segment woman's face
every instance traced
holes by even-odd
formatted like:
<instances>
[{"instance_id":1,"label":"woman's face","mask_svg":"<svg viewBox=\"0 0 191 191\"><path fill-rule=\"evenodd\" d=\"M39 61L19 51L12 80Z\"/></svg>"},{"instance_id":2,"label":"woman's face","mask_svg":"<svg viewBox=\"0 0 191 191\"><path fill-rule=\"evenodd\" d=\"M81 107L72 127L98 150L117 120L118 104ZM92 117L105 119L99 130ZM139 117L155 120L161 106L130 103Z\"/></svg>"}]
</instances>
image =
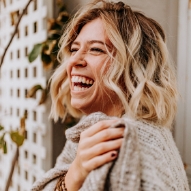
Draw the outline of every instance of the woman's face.
<instances>
[{"instance_id":1,"label":"woman's face","mask_svg":"<svg viewBox=\"0 0 191 191\"><path fill-rule=\"evenodd\" d=\"M109 40L105 32L102 20L98 18L86 24L81 30L79 34L72 44L71 47L71 55L67 67L67 71L70 82L71 96L71 105L75 108L80 110L86 114L89 114L93 112L100 111L105 113L109 115L116 115L116 108L119 104L118 98L116 94L112 91L107 89L104 85L101 79L101 71L104 64L105 64L106 68L110 66L110 59L107 50L112 50L112 45Z\"/></svg>"}]
</instances>

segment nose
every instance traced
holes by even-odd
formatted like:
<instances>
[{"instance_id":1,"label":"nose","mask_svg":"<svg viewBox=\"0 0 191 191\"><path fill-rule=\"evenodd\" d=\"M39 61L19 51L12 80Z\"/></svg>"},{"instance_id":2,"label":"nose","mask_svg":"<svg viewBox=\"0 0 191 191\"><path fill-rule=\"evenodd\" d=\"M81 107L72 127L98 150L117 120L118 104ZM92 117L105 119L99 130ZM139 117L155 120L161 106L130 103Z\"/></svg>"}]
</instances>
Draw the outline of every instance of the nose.
<instances>
[{"instance_id":1,"label":"nose","mask_svg":"<svg viewBox=\"0 0 191 191\"><path fill-rule=\"evenodd\" d=\"M73 66L80 67L84 67L88 64L87 63L85 59L85 55L87 55L81 51L77 51L75 54L75 55L72 56L71 63Z\"/></svg>"}]
</instances>

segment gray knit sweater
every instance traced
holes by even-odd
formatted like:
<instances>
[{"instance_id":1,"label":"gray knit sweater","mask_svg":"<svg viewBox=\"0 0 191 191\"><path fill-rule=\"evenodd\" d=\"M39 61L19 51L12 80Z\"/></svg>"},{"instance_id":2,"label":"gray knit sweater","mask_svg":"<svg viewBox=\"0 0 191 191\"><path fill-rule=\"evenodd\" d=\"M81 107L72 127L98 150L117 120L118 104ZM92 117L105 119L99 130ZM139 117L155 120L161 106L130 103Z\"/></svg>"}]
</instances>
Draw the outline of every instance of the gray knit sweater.
<instances>
[{"instance_id":1,"label":"gray knit sweater","mask_svg":"<svg viewBox=\"0 0 191 191\"><path fill-rule=\"evenodd\" d=\"M88 176L79 191L154 191L189 191L188 183L181 159L172 137L170 130L166 128L162 128L150 125L142 122L130 120L129 118L124 117L110 128L115 128L120 124L125 126L124 139L117 159L102 166L92 171ZM39 180L34 184L31 190L34 191L54 191L55 186L59 177L65 173L74 159L76 155L80 134L83 131L100 120L111 119L111 118L102 113L98 112L90 115L81 120L77 125L66 131L67 142L64 149L58 158L55 167L49 171Z\"/></svg>"}]
</instances>

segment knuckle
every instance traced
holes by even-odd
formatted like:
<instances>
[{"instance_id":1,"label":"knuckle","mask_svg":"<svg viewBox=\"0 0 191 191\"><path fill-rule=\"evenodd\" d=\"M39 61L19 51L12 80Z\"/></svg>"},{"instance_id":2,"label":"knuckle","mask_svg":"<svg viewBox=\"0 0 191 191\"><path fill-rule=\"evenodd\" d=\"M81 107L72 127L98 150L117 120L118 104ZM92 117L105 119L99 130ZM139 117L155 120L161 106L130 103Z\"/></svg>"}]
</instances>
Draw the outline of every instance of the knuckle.
<instances>
[{"instance_id":1,"label":"knuckle","mask_svg":"<svg viewBox=\"0 0 191 191\"><path fill-rule=\"evenodd\" d=\"M82 165L82 167L86 170L84 171L90 172L92 169L93 171L92 166L90 166L87 162L83 162Z\"/></svg>"},{"instance_id":2,"label":"knuckle","mask_svg":"<svg viewBox=\"0 0 191 191\"><path fill-rule=\"evenodd\" d=\"M81 164L84 170L85 169L86 170L87 169L87 165L86 162L82 162L82 164Z\"/></svg>"},{"instance_id":3,"label":"knuckle","mask_svg":"<svg viewBox=\"0 0 191 191\"><path fill-rule=\"evenodd\" d=\"M93 169L94 169L100 166L100 164L99 160L95 160L93 164L92 165Z\"/></svg>"},{"instance_id":4,"label":"knuckle","mask_svg":"<svg viewBox=\"0 0 191 191\"><path fill-rule=\"evenodd\" d=\"M87 142L85 139L81 139L79 142L79 147L81 148L85 148L86 144L87 145L86 141Z\"/></svg>"},{"instance_id":5,"label":"knuckle","mask_svg":"<svg viewBox=\"0 0 191 191\"><path fill-rule=\"evenodd\" d=\"M81 132L80 136L80 140L84 138L86 134L86 132L84 131L82 132Z\"/></svg>"},{"instance_id":6,"label":"knuckle","mask_svg":"<svg viewBox=\"0 0 191 191\"><path fill-rule=\"evenodd\" d=\"M104 121L99 121L97 124L102 128L106 126L107 122L106 120L102 120Z\"/></svg>"},{"instance_id":7,"label":"knuckle","mask_svg":"<svg viewBox=\"0 0 191 191\"><path fill-rule=\"evenodd\" d=\"M81 151L78 153L79 158L82 159L83 157L83 155Z\"/></svg>"},{"instance_id":8,"label":"knuckle","mask_svg":"<svg viewBox=\"0 0 191 191\"><path fill-rule=\"evenodd\" d=\"M117 147L120 147L122 143L122 139L117 139L115 144L116 144Z\"/></svg>"},{"instance_id":9,"label":"knuckle","mask_svg":"<svg viewBox=\"0 0 191 191\"><path fill-rule=\"evenodd\" d=\"M100 154L106 151L107 149L106 144L100 144L96 146L96 149L99 154Z\"/></svg>"},{"instance_id":10,"label":"knuckle","mask_svg":"<svg viewBox=\"0 0 191 191\"><path fill-rule=\"evenodd\" d=\"M110 134L108 130L106 130L102 132L102 138L104 139L108 139L110 136Z\"/></svg>"},{"instance_id":11,"label":"knuckle","mask_svg":"<svg viewBox=\"0 0 191 191\"><path fill-rule=\"evenodd\" d=\"M79 154L80 159L83 161L85 161L85 156L86 156L84 151L80 151Z\"/></svg>"}]
</instances>

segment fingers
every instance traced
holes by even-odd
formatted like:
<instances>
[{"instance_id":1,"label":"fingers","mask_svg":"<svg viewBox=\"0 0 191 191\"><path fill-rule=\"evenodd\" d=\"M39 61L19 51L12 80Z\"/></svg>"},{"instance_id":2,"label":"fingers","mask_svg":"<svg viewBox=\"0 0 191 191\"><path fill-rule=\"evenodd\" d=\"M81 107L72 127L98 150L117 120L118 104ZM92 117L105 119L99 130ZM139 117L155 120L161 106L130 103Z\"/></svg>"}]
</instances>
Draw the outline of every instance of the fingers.
<instances>
[{"instance_id":1,"label":"fingers","mask_svg":"<svg viewBox=\"0 0 191 191\"><path fill-rule=\"evenodd\" d=\"M100 155L95 157L90 160L87 161L83 163L83 167L89 172L105 164L106 163L107 163L117 158L118 154L118 152L116 151L111 151L106 153L102 155Z\"/></svg>"},{"instance_id":2,"label":"fingers","mask_svg":"<svg viewBox=\"0 0 191 191\"><path fill-rule=\"evenodd\" d=\"M123 137L124 129L125 128L108 128L106 129L105 129L90 137L88 137L85 139L81 140L81 148L89 148L101 142L104 142L110 140L118 139Z\"/></svg>"},{"instance_id":3,"label":"fingers","mask_svg":"<svg viewBox=\"0 0 191 191\"><path fill-rule=\"evenodd\" d=\"M113 140L99 143L100 144L97 144L90 148L85 150L82 152L81 153L81 158L86 160L90 160L95 157L101 155L102 155L109 152L115 151L119 149L122 143L123 139L124 138L120 138L120 139Z\"/></svg>"},{"instance_id":4,"label":"fingers","mask_svg":"<svg viewBox=\"0 0 191 191\"><path fill-rule=\"evenodd\" d=\"M113 128L109 128L117 122L118 122L118 118L114 120L107 120L101 121L93 125L89 128L81 133L79 145L78 146L77 155L75 159L77 165L80 170L85 176L92 170L93 170L98 167L104 165L104 164L113 160L117 157L117 150L119 150L123 140L124 127Z\"/></svg>"},{"instance_id":5,"label":"fingers","mask_svg":"<svg viewBox=\"0 0 191 191\"><path fill-rule=\"evenodd\" d=\"M104 130L99 132L93 136L87 139L90 140L90 138L93 143L94 141L96 145L97 144L97 140L99 140L99 142L102 142L115 139L122 138L124 133L124 127L120 128L110 128L104 129Z\"/></svg>"},{"instance_id":6,"label":"fingers","mask_svg":"<svg viewBox=\"0 0 191 191\"><path fill-rule=\"evenodd\" d=\"M83 132L81 134L81 138L88 137L90 137L99 132L103 130L104 129L108 128L109 127L118 121L119 120L116 119L112 120L106 120L100 121L97 123L93 125L89 128Z\"/></svg>"}]
</instances>

